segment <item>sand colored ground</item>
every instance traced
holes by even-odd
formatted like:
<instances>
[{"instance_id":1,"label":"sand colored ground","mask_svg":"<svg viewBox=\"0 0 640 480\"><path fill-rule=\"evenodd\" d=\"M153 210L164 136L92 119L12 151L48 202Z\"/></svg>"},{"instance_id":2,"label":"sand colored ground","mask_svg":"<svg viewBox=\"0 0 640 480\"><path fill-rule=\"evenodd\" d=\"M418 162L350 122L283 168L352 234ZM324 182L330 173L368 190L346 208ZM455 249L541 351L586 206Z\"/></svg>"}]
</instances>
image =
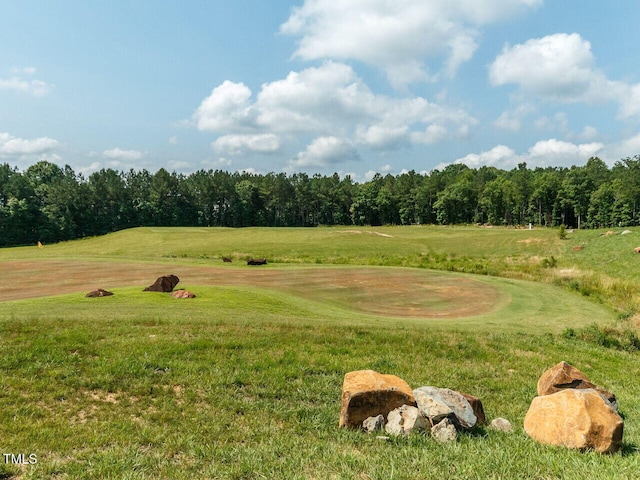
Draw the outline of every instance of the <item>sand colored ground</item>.
<instances>
[{"instance_id":1,"label":"sand colored ground","mask_svg":"<svg viewBox=\"0 0 640 480\"><path fill-rule=\"evenodd\" d=\"M436 318L457 318L485 314L496 306L501 296L499 289L482 281L452 274L412 269L364 267L358 268L319 267L299 268L276 268L237 266L232 267L148 264L144 263L120 263L42 260L1 262L2 281L0 288L0 301L5 301L71 293L84 294L95 288L111 289L135 286L145 287L152 284L158 276L173 274L181 279L179 287L194 289L197 295L197 285L251 286L282 291L313 300L334 303L362 312L394 316Z\"/></svg>"}]
</instances>

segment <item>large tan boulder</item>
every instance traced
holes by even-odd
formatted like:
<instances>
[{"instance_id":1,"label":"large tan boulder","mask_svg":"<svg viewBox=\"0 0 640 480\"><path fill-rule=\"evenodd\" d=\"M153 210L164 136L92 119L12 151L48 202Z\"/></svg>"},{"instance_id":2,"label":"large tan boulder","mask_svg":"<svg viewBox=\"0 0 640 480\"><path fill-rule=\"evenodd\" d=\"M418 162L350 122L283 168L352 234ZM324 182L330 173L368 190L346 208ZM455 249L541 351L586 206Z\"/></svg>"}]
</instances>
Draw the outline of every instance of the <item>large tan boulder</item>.
<instances>
[{"instance_id":1,"label":"large tan boulder","mask_svg":"<svg viewBox=\"0 0 640 480\"><path fill-rule=\"evenodd\" d=\"M386 418L391 411L403 405L415 406L415 400L410 386L402 379L394 375L382 374L372 370L363 370L346 373L343 383L341 402L341 409L339 427L360 428L364 420L373 416L382 415Z\"/></svg>"},{"instance_id":2,"label":"large tan boulder","mask_svg":"<svg viewBox=\"0 0 640 480\"><path fill-rule=\"evenodd\" d=\"M544 372L540 378L537 385L537 391L539 396L547 395L555 393L565 389L595 389L609 401L617 411L617 400L614 394L594 385L579 369L563 361Z\"/></svg>"},{"instance_id":3,"label":"large tan boulder","mask_svg":"<svg viewBox=\"0 0 640 480\"><path fill-rule=\"evenodd\" d=\"M534 398L524 420L524 431L533 439L541 443L583 450L591 449L601 453L612 453L620 449L622 443L623 429L623 420L602 395L594 389L577 390L573 389L564 389L559 392Z\"/></svg>"}]
</instances>

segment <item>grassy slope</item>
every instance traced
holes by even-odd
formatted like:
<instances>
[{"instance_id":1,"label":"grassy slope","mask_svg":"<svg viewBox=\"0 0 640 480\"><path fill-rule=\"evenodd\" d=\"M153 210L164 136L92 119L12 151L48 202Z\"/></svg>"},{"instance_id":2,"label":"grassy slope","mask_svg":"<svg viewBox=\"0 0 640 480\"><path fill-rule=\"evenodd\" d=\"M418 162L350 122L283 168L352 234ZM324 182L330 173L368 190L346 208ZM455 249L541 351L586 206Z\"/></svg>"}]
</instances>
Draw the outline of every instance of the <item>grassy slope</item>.
<instances>
[{"instance_id":1,"label":"grassy slope","mask_svg":"<svg viewBox=\"0 0 640 480\"><path fill-rule=\"evenodd\" d=\"M366 264L386 258L399 258L411 261L430 254L450 254L478 259L511 257L518 258L534 255L551 255L559 252L562 246L550 230L483 229L459 227L408 227L322 228L249 228L241 229L219 228L137 228L94 238L45 246L42 250L31 247L0 249L0 259L80 257L131 259L187 258L191 260L219 258L223 255L237 258L254 257L266 257L276 262L339 263Z\"/></svg>"},{"instance_id":2,"label":"grassy slope","mask_svg":"<svg viewBox=\"0 0 640 480\"><path fill-rule=\"evenodd\" d=\"M564 325L561 314L546 325L515 325L517 314L494 325L442 322L438 324L354 314L341 305L326 306L285 293L245 287L200 287L203 295L191 303L177 303L159 294L143 294L132 288L119 289L117 297L78 301L77 295L0 304L0 364L5 392L0 398L0 446L4 452L37 453L39 461L35 467L0 466L0 475L21 474L23 478L372 478L585 478L634 478L640 468L638 419L640 415L640 387L634 380L640 372L637 354L609 350L550 334ZM466 235L452 235L452 229L374 229L390 235L335 233L334 229L293 230L223 230L218 237L212 230L160 229L158 236L146 229L124 232L105 237L36 249L0 250L0 258L69 258L104 256L110 262L122 257L200 263L222 254L265 256L293 262L326 262L330 260L376 264L382 261L421 262L425 257L489 263L503 261L524 265L553 253L563 262L572 254L548 232L462 230ZM366 368L399 375L413 386L432 385L453 387L482 397L489 419L503 415L514 423L517 431L510 436L480 429L455 444L441 445L421 436L384 442L363 434L336 429L343 373ZM617 393L626 422L623 455L582 454L533 444L522 431L522 422L541 372L562 359L579 366L594 382ZM547 286L542 291L531 287L527 293L561 310L580 297ZM542 240L522 243L534 233Z\"/></svg>"},{"instance_id":3,"label":"grassy slope","mask_svg":"<svg viewBox=\"0 0 640 480\"><path fill-rule=\"evenodd\" d=\"M628 478L639 467L637 418L640 414L640 386L632 380L640 374L636 355L608 350L547 335L458 331L380 322L368 326L344 316L340 326L326 320L320 310L307 302L291 303L291 297L263 295L251 289L211 287L216 299L199 308L169 309L164 295L148 294L135 309L114 305L106 298L68 314L60 304L49 300L49 314L43 314L20 301L2 315L0 338L4 393L0 400L0 433L4 450L38 454L38 466L25 468L25 478L46 478L57 473L72 478L439 478L498 478L582 478L586 470L594 478ZM512 436L480 430L452 445L439 445L426 436L383 443L373 436L337 430L340 388L346 371L366 368L397 374L416 387L423 385L447 386L481 396L489 418L507 417L517 429ZM592 380L616 393L627 421L624 454L608 457L542 447L525 438L521 425L540 373L561 358L581 367ZM118 292L122 295L143 295L133 290ZM75 301L67 295L68 312Z\"/></svg>"}]
</instances>

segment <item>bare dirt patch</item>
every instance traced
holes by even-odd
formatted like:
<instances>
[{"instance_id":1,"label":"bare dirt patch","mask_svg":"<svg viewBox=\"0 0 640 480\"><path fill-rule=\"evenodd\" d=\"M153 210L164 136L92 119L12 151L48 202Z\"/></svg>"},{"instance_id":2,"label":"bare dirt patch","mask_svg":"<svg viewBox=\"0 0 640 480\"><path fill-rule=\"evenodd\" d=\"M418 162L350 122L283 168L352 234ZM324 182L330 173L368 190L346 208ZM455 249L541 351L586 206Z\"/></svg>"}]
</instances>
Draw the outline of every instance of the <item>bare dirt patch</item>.
<instances>
[{"instance_id":1,"label":"bare dirt patch","mask_svg":"<svg viewBox=\"0 0 640 480\"><path fill-rule=\"evenodd\" d=\"M523 243L527 245L528 246L532 244L539 244L543 243L543 239L537 238L530 238L526 239L517 241L517 243Z\"/></svg>"},{"instance_id":2,"label":"bare dirt patch","mask_svg":"<svg viewBox=\"0 0 640 480\"><path fill-rule=\"evenodd\" d=\"M380 236L382 237L393 238L393 235L383 233L375 231L366 231L363 233ZM344 233L357 234L361 234L364 232L360 230L356 230L350 229L352 230L341 230L334 232L337 233Z\"/></svg>"},{"instance_id":3,"label":"bare dirt patch","mask_svg":"<svg viewBox=\"0 0 640 480\"><path fill-rule=\"evenodd\" d=\"M0 262L4 277L0 290L0 301L5 301L63 294L83 293L95 288L109 289L136 286L144 287L159 275L175 274L180 278L180 285L206 285L253 286L283 291L308 299L341 305L361 312L400 317L455 318L479 315L490 311L499 303L501 296L499 289L485 282L462 276L424 270L370 267L354 268L276 268L257 270L249 268L193 266L188 265L126 264L77 261L43 261Z\"/></svg>"}]
</instances>

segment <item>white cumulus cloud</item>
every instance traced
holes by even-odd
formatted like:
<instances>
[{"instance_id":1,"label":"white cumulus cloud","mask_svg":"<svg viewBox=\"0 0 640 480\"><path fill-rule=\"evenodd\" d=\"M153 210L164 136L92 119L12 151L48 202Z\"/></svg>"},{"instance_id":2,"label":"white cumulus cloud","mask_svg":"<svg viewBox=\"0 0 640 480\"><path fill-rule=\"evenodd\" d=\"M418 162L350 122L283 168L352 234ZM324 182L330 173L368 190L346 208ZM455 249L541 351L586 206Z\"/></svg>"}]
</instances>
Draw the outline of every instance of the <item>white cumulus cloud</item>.
<instances>
[{"instance_id":1,"label":"white cumulus cloud","mask_svg":"<svg viewBox=\"0 0 640 480\"><path fill-rule=\"evenodd\" d=\"M397 0L393 2L386 0L305 0L303 5L294 9L290 17L279 29L283 33L300 37L295 56L305 60L323 59L358 60L379 68L384 71L392 84L399 86L418 81L428 81L441 72L450 76L454 75L459 66L470 59L478 47L480 34L479 28L487 24L507 18L524 9L541 5L543 0L412 0ZM435 68L429 68L429 62L434 60L443 63Z\"/></svg>"},{"instance_id":2,"label":"white cumulus cloud","mask_svg":"<svg viewBox=\"0 0 640 480\"><path fill-rule=\"evenodd\" d=\"M12 156L35 155L39 155L48 153L59 147L59 143L57 140L47 137L42 137L34 139L26 139L18 138L6 132L0 132L0 156Z\"/></svg>"},{"instance_id":3,"label":"white cumulus cloud","mask_svg":"<svg viewBox=\"0 0 640 480\"><path fill-rule=\"evenodd\" d=\"M322 168L327 166L354 160L359 160L359 155L353 146L348 142L343 139L331 136L329 137L320 137L313 140L304 151L298 153L290 162L290 168L309 167L318 167Z\"/></svg>"},{"instance_id":4,"label":"white cumulus cloud","mask_svg":"<svg viewBox=\"0 0 640 480\"><path fill-rule=\"evenodd\" d=\"M494 122L495 127L514 132L517 132L521 130L524 119L535 111L535 107L529 104L523 103L514 108L503 112Z\"/></svg>"},{"instance_id":5,"label":"white cumulus cloud","mask_svg":"<svg viewBox=\"0 0 640 480\"><path fill-rule=\"evenodd\" d=\"M251 90L242 83L235 83L227 80L219 86L213 89L212 93L206 98L203 101L194 114L194 118L197 124L198 130L223 131L230 129L235 129L250 121L250 104Z\"/></svg>"},{"instance_id":6,"label":"white cumulus cloud","mask_svg":"<svg viewBox=\"0 0 640 480\"><path fill-rule=\"evenodd\" d=\"M590 157L595 156L603 149L604 144L596 142L582 144L578 144L552 139L537 142L534 146L529 149L526 161L536 166L562 166L581 165L585 163Z\"/></svg>"},{"instance_id":7,"label":"white cumulus cloud","mask_svg":"<svg viewBox=\"0 0 640 480\"><path fill-rule=\"evenodd\" d=\"M600 143L575 144L555 139L540 140L525 153L519 154L511 148L504 145L499 145L479 154L470 154L455 161L456 164L464 164L473 168L478 168L482 166L492 166L503 169L510 169L515 167L520 163L526 162L529 168L552 166L561 166L582 165L591 157L596 155L603 150L604 145Z\"/></svg>"},{"instance_id":8,"label":"white cumulus cloud","mask_svg":"<svg viewBox=\"0 0 640 480\"><path fill-rule=\"evenodd\" d=\"M103 151L102 153L105 157L113 160L132 161L141 159L146 153L135 150L125 150L118 148L114 148L112 149Z\"/></svg>"},{"instance_id":9,"label":"white cumulus cloud","mask_svg":"<svg viewBox=\"0 0 640 480\"><path fill-rule=\"evenodd\" d=\"M523 44L512 46L506 46L490 67L490 79L493 85L502 85L513 83L541 96L564 99L581 99L588 93L596 73L593 68L594 58L591 52L591 47L590 43L582 39L580 35L574 34L557 34L538 39L532 39Z\"/></svg>"},{"instance_id":10,"label":"white cumulus cloud","mask_svg":"<svg viewBox=\"0 0 640 480\"><path fill-rule=\"evenodd\" d=\"M11 72L14 76L7 78L0 78L0 90L12 90L28 94L37 97L41 97L47 95L53 89L53 85L47 83L41 80L36 79L24 78L25 76L30 77L34 75L37 71L37 69L33 67L28 67L24 68L12 68Z\"/></svg>"},{"instance_id":11,"label":"white cumulus cloud","mask_svg":"<svg viewBox=\"0 0 640 480\"><path fill-rule=\"evenodd\" d=\"M513 46L507 45L490 66L489 75L491 83L495 86L514 84L518 86L522 92L533 94L543 99L560 102L584 102L590 104L609 102L619 103L619 115L624 118L640 115L640 84L630 84L620 81L608 79L604 73L596 67L590 43L578 34L557 33Z\"/></svg>"},{"instance_id":12,"label":"white cumulus cloud","mask_svg":"<svg viewBox=\"0 0 640 480\"><path fill-rule=\"evenodd\" d=\"M518 163L519 163L518 156L514 150L504 145L499 145L494 147L490 150L479 154L470 154L462 158L456 160L454 163L459 164L464 164L472 168L478 168L482 166L493 166L499 168L507 168Z\"/></svg>"},{"instance_id":13,"label":"white cumulus cloud","mask_svg":"<svg viewBox=\"0 0 640 480\"><path fill-rule=\"evenodd\" d=\"M311 67L298 72L291 72L283 79L264 84L256 95L243 84L226 81L212 90L211 95L204 99L193 115L194 122L201 131L208 131L220 135L212 144L213 149L223 156L256 153L266 154L287 149L298 149L312 138L350 138L353 148L366 148L378 151L396 149L403 145L418 144L432 144L450 137L457 138L477 121L463 109L429 101L424 98L411 96L397 98L373 93L351 67L345 64L329 61L318 67ZM302 167L328 163L308 160L318 156L313 152L307 152L291 164Z\"/></svg>"},{"instance_id":14,"label":"white cumulus cloud","mask_svg":"<svg viewBox=\"0 0 640 480\"><path fill-rule=\"evenodd\" d=\"M248 152L267 153L277 152L280 148L280 140L275 134L262 134L248 135L227 135L219 137L212 145L215 150L221 153L225 153L229 155L240 155Z\"/></svg>"}]
</instances>

